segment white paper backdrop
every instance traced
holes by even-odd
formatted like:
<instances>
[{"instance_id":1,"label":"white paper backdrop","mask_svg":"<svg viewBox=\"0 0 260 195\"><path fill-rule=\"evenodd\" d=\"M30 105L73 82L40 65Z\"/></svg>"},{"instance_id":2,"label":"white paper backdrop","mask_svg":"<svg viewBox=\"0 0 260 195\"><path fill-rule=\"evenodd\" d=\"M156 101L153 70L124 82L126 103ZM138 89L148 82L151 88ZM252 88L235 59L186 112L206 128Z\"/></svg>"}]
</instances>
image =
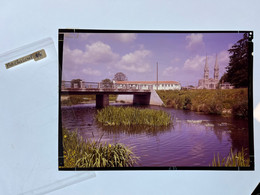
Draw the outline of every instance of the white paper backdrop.
<instances>
[{"instance_id":1,"label":"white paper backdrop","mask_svg":"<svg viewBox=\"0 0 260 195\"><path fill-rule=\"evenodd\" d=\"M71 1L67 0L49 1L51 0L29 1L30 0L18 1L2 0L0 5L0 53L49 36L53 38L57 48L58 39L57 41L58 28L123 29L198 30L254 30L254 108L260 100L258 85L260 82L260 71L259 66L260 58L258 52L260 51L259 42L260 26L259 24L260 12L259 13L260 2L256 0L247 1L237 0L232 0L228 1L224 0L212 1L203 0L191 1L176 1L140 0L124 1L114 0L110 1L100 0L77 0ZM96 178L50 193L54 195L63 194L217 194L250 194L260 181L260 143L259 122L255 121L254 137L255 139L255 171L242 172L222 171L138 171L130 172L126 171L106 172L101 171L96 173ZM4 165L0 165L1 174L5 174L6 170ZM1 132L1 136L5 136L5 128L0 126ZM56 149L50 149L50 155L56 155Z\"/></svg>"}]
</instances>

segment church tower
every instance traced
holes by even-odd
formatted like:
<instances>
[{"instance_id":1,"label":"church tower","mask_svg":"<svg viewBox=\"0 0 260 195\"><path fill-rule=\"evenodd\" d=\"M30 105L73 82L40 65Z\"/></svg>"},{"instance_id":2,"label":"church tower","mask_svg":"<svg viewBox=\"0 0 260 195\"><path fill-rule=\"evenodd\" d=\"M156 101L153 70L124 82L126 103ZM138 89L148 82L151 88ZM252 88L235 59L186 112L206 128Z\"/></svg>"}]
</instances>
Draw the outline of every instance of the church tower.
<instances>
[{"instance_id":1,"label":"church tower","mask_svg":"<svg viewBox=\"0 0 260 195\"><path fill-rule=\"evenodd\" d=\"M214 78L215 80L219 80L219 67L217 58L217 54L216 57L216 59L214 69Z\"/></svg>"},{"instance_id":2,"label":"church tower","mask_svg":"<svg viewBox=\"0 0 260 195\"><path fill-rule=\"evenodd\" d=\"M209 79L209 68L207 58L207 57L206 55L206 59L204 71L204 79Z\"/></svg>"}]
</instances>

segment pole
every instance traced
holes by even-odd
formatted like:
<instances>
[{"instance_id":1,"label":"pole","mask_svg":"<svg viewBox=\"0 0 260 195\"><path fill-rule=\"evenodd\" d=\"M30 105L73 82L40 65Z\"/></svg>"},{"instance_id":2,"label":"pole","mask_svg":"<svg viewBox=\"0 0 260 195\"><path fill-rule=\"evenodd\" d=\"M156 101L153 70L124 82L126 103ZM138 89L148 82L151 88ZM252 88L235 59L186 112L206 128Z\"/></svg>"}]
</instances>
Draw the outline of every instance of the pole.
<instances>
[{"instance_id":1,"label":"pole","mask_svg":"<svg viewBox=\"0 0 260 195\"><path fill-rule=\"evenodd\" d=\"M157 63L157 91L158 89L158 61Z\"/></svg>"}]
</instances>

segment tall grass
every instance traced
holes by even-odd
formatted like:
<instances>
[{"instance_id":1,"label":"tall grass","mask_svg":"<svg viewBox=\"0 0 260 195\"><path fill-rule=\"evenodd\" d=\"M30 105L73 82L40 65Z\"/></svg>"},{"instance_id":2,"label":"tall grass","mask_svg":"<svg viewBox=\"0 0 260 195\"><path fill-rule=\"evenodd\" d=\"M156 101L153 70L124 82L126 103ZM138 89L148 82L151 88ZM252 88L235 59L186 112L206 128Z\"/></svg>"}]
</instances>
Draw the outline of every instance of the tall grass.
<instances>
[{"instance_id":1,"label":"tall grass","mask_svg":"<svg viewBox=\"0 0 260 195\"><path fill-rule=\"evenodd\" d=\"M108 126L121 126L119 125L128 126L136 125L155 126L167 126L171 124L171 115L164 111L160 110L147 109L143 109L131 107L121 107L109 106L97 111L96 117L95 115L97 121L103 125Z\"/></svg>"},{"instance_id":2,"label":"tall grass","mask_svg":"<svg viewBox=\"0 0 260 195\"><path fill-rule=\"evenodd\" d=\"M219 153L218 153L216 157L214 153L214 158L212 162L212 166L215 167L249 167L250 165L250 160L246 153L244 149L242 147L242 150L238 152L234 153L233 152L231 148L230 152L227 157L225 157L220 160Z\"/></svg>"},{"instance_id":3,"label":"tall grass","mask_svg":"<svg viewBox=\"0 0 260 195\"><path fill-rule=\"evenodd\" d=\"M63 127L63 140L64 162L64 168L83 168L118 167L130 167L137 163L138 157L133 153L132 149L120 143L114 144L101 143L101 138L97 141L93 139L92 141L88 140L83 140L83 138L78 136L76 131L70 131Z\"/></svg>"},{"instance_id":4,"label":"tall grass","mask_svg":"<svg viewBox=\"0 0 260 195\"><path fill-rule=\"evenodd\" d=\"M118 135L123 133L127 135L136 135L145 134L147 137L152 136L156 136L162 133L164 133L169 131L172 129L171 126L154 126L140 125L124 126L126 125L114 126L107 126L97 123L98 127L104 132L108 134Z\"/></svg>"},{"instance_id":5,"label":"tall grass","mask_svg":"<svg viewBox=\"0 0 260 195\"><path fill-rule=\"evenodd\" d=\"M157 91L158 94L164 103L168 107L172 107L176 109L183 109L206 113L207 114L226 114L230 113L230 114L244 118L248 118L248 92L246 87L242 89L224 89L208 90L204 89L198 90L183 90L177 91L179 90L165 91L161 90Z\"/></svg>"}]
</instances>

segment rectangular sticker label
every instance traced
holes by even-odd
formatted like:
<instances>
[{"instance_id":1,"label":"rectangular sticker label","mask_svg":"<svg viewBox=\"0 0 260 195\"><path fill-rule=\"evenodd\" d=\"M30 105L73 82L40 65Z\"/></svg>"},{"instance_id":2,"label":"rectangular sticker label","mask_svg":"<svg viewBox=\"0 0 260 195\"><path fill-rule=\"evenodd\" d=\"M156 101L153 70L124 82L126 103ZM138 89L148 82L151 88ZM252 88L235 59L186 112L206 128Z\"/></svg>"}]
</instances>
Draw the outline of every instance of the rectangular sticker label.
<instances>
[{"instance_id":1,"label":"rectangular sticker label","mask_svg":"<svg viewBox=\"0 0 260 195\"><path fill-rule=\"evenodd\" d=\"M33 59L36 61L40 60L46 57L46 53L44 49L40 50L28 55L12 61L8 63L4 64L6 65L6 69L7 69L11 68L15 66L23 63Z\"/></svg>"}]
</instances>

